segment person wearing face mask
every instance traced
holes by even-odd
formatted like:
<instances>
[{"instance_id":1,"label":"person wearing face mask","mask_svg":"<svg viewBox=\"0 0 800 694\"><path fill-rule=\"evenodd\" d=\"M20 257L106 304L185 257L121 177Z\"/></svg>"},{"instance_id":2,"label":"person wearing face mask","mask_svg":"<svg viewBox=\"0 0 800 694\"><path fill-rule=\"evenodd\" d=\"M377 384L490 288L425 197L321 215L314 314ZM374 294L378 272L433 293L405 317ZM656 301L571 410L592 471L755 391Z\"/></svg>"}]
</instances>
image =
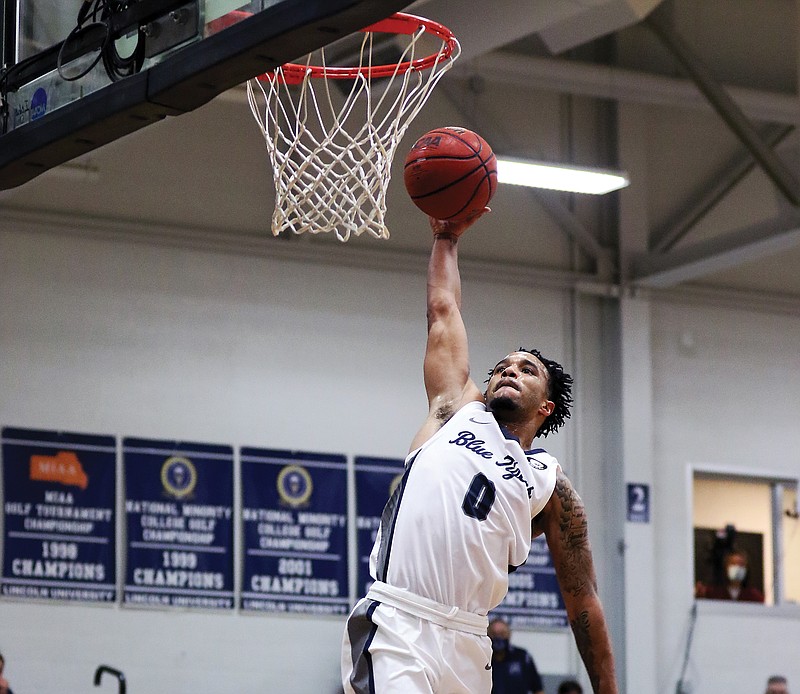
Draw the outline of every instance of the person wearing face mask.
<instances>
[{"instance_id":1,"label":"person wearing face mask","mask_svg":"<svg viewBox=\"0 0 800 694\"><path fill-rule=\"evenodd\" d=\"M747 585L748 564L746 555L742 551L732 550L725 554L723 561L724 584L700 585L697 591L697 597L709 599L754 602L764 602L764 594L756 588Z\"/></svg>"},{"instance_id":2,"label":"person wearing face mask","mask_svg":"<svg viewBox=\"0 0 800 694\"><path fill-rule=\"evenodd\" d=\"M766 694L789 694L788 682L786 677L779 675L774 675L768 678Z\"/></svg>"},{"instance_id":3,"label":"person wearing face mask","mask_svg":"<svg viewBox=\"0 0 800 694\"><path fill-rule=\"evenodd\" d=\"M492 694L544 694L542 681L532 656L524 649L516 647L510 645L511 630L507 622L501 618L495 618L490 621L487 632L492 642Z\"/></svg>"}]
</instances>

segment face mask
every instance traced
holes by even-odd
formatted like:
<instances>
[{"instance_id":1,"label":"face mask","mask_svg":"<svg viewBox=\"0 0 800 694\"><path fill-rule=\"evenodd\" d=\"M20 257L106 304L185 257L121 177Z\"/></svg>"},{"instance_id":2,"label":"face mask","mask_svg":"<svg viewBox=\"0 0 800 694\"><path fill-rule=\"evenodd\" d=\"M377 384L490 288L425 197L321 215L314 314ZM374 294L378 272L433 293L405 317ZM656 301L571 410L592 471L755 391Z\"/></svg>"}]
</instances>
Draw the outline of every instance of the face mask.
<instances>
[{"instance_id":1,"label":"face mask","mask_svg":"<svg viewBox=\"0 0 800 694\"><path fill-rule=\"evenodd\" d=\"M731 582L739 582L743 581L746 575L746 569L742 566L732 565L727 568L727 572L728 578Z\"/></svg>"},{"instance_id":2,"label":"face mask","mask_svg":"<svg viewBox=\"0 0 800 694\"><path fill-rule=\"evenodd\" d=\"M507 651L509 646L509 639L491 638L492 646L493 651L497 651L498 652L503 651Z\"/></svg>"}]
</instances>

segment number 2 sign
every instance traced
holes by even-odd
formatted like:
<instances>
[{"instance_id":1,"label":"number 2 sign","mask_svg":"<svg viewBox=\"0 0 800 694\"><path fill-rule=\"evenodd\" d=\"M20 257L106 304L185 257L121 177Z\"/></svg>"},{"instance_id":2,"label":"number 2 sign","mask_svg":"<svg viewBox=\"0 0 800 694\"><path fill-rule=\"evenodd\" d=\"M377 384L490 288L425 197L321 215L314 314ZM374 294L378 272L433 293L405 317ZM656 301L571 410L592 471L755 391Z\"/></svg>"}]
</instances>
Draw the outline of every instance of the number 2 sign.
<instances>
[{"instance_id":1,"label":"number 2 sign","mask_svg":"<svg viewBox=\"0 0 800 694\"><path fill-rule=\"evenodd\" d=\"M649 523L650 519L650 502L649 485L637 483L627 483L627 522Z\"/></svg>"}]
</instances>

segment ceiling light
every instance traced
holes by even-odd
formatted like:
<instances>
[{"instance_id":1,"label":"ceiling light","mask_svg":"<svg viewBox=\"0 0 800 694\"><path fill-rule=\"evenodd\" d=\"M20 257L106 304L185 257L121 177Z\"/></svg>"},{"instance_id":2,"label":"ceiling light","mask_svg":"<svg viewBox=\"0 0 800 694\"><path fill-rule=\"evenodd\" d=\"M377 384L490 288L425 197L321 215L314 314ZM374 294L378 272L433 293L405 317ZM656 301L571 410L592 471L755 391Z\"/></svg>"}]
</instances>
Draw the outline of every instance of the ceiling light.
<instances>
[{"instance_id":1,"label":"ceiling light","mask_svg":"<svg viewBox=\"0 0 800 694\"><path fill-rule=\"evenodd\" d=\"M588 167L583 167L504 157L497 157L498 182L524 186L569 192L593 194L600 195L629 186L630 181L624 172Z\"/></svg>"}]
</instances>

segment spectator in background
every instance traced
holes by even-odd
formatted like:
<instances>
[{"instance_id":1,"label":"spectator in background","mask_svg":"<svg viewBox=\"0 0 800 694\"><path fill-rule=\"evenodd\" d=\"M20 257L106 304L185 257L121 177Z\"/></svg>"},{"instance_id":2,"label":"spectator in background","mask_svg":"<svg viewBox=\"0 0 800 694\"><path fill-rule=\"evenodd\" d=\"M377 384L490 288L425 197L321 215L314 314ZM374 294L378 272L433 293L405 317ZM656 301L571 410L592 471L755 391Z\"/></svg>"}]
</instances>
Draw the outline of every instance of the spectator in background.
<instances>
[{"instance_id":1,"label":"spectator in background","mask_svg":"<svg viewBox=\"0 0 800 694\"><path fill-rule=\"evenodd\" d=\"M775 675L768 678L766 694L789 694L787 677Z\"/></svg>"},{"instance_id":2,"label":"spectator in background","mask_svg":"<svg viewBox=\"0 0 800 694\"><path fill-rule=\"evenodd\" d=\"M717 600L728 600L754 602L764 602L764 595L756 588L747 585L748 571L748 561L745 553L734 549L727 552L723 559L723 579L724 583L707 585L698 582L696 589L696 597Z\"/></svg>"},{"instance_id":3,"label":"spectator in background","mask_svg":"<svg viewBox=\"0 0 800 694\"><path fill-rule=\"evenodd\" d=\"M507 622L501 618L495 618L490 621L487 632L492 642L492 694L544 694L542 681L532 657L526 650L510 645L511 630Z\"/></svg>"},{"instance_id":4,"label":"spectator in background","mask_svg":"<svg viewBox=\"0 0 800 694\"><path fill-rule=\"evenodd\" d=\"M558 689L557 694L583 694L583 690L580 684L575 680L565 680L560 683Z\"/></svg>"},{"instance_id":5,"label":"spectator in background","mask_svg":"<svg viewBox=\"0 0 800 694\"><path fill-rule=\"evenodd\" d=\"M3 675L4 667L5 663L4 658L0 653L0 694L13 694L8 682Z\"/></svg>"}]
</instances>

